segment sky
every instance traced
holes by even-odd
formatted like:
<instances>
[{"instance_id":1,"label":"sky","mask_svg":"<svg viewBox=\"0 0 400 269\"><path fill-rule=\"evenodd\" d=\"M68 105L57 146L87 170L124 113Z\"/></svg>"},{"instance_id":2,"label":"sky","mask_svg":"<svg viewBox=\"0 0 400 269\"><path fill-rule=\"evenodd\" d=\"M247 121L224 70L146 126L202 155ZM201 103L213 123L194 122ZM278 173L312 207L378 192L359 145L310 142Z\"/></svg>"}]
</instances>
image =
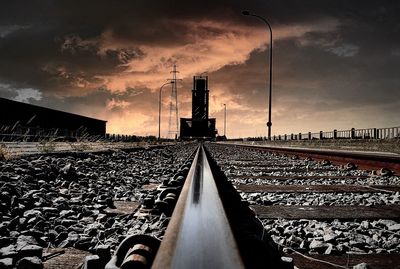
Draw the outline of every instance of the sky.
<instances>
[{"instance_id":1,"label":"sky","mask_svg":"<svg viewBox=\"0 0 400 269\"><path fill-rule=\"evenodd\" d=\"M268 19L273 31L272 134L327 131L360 128L400 126L400 1L346 0L278 0L214 1L116 0L52 0L8 1L0 2L0 96L11 99L107 120L107 133L145 135L158 135L158 90L171 76L172 65L176 64L179 72L178 95L179 117L191 117L191 93L193 76L206 73L209 79L210 99L210 117L216 117L219 134L223 133L224 102L227 107L227 137L265 136L267 132L268 94L269 32L265 24L258 18L240 15L243 9ZM168 130L170 87L163 88L161 135L166 137Z\"/></svg>"}]
</instances>

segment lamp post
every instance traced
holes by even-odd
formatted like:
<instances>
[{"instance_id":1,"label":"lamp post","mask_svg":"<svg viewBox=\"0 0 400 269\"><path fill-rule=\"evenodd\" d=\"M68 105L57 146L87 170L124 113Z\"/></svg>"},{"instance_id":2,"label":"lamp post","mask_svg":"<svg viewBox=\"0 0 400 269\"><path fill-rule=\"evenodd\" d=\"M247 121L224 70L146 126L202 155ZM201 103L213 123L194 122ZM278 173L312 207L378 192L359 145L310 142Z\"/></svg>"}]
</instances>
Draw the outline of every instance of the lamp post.
<instances>
[{"instance_id":1,"label":"lamp post","mask_svg":"<svg viewBox=\"0 0 400 269\"><path fill-rule=\"evenodd\" d=\"M163 95L161 95L163 87L169 84L173 84L175 82L173 81L168 81L168 82L162 85L159 90L159 112L158 119L159 117L158 122L158 140L160 140L160 134L161 118L161 96Z\"/></svg>"},{"instance_id":2,"label":"lamp post","mask_svg":"<svg viewBox=\"0 0 400 269\"><path fill-rule=\"evenodd\" d=\"M268 26L270 33L270 41L269 68L269 105L268 120L267 124L268 130L268 140L271 140L271 128L272 124L271 117L271 110L272 98L271 100L272 94L272 41L272 30L271 26L268 21L264 18L258 15L250 13L249 11L242 11L243 16L252 16L257 18L263 21Z\"/></svg>"},{"instance_id":3,"label":"lamp post","mask_svg":"<svg viewBox=\"0 0 400 269\"><path fill-rule=\"evenodd\" d=\"M222 104L224 105L224 135L226 138L226 104Z\"/></svg>"}]
</instances>

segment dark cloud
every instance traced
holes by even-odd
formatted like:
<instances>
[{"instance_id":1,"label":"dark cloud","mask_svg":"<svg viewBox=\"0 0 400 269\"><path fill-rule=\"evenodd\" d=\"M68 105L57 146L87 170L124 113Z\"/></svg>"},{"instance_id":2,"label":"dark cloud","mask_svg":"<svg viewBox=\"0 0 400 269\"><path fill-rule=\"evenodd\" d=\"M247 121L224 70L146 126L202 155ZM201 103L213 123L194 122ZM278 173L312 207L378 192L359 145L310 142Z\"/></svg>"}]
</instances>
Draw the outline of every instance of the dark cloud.
<instances>
[{"instance_id":1,"label":"dark cloud","mask_svg":"<svg viewBox=\"0 0 400 269\"><path fill-rule=\"evenodd\" d=\"M0 95L9 98L28 97L30 102L113 120L118 116L127 116L128 111L136 111L142 125L150 126L156 115L157 93L154 86L140 84L139 74L151 76L157 65L171 66L176 59L187 62L186 67L199 64L197 56L189 53L196 52L213 57L223 54L224 50L210 52L210 48L202 45L186 52L186 47L195 46L206 40L212 40L207 46L217 46L216 40L229 38L233 40L244 35L245 29L264 30L265 25L257 19L241 16L241 10L246 9L267 17L273 27L275 36L285 35L274 42L274 102L278 124L283 128L299 128L300 124L290 118L301 119L310 115L329 115L335 111L360 114L374 107L385 123L392 122L388 118L399 112L400 82L398 75L400 64L400 19L400 1L345 1L254 0L248 1L154 1L94 0L81 1L59 0L39 0L23 1L17 0L0 3ZM238 51L238 59L222 59L209 68L210 84L213 88L213 113L220 118L222 101L232 101L231 120L243 118L253 120L251 113L256 113L259 118L265 115L267 76L267 53L255 44L247 62L242 58L247 50ZM190 113L191 74L187 74L182 82L179 96L182 114ZM134 75L140 86L133 86L124 82L129 75ZM328 30L316 31L316 27L324 28L327 21L332 24ZM359 116L360 125L368 121L363 116ZM315 120L301 125L315 126ZM358 120L355 115L353 120L343 124L352 124ZM233 48L240 47L238 43L230 42ZM264 122L256 128L263 130ZM160 53L155 48L162 48L164 52ZM230 122L237 127L242 123ZM150 111L148 117L144 116L146 110ZM150 57L158 52L156 59ZM171 55L162 56L171 50ZM293 33L284 35L285 30Z\"/></svg>"}]
</instances>

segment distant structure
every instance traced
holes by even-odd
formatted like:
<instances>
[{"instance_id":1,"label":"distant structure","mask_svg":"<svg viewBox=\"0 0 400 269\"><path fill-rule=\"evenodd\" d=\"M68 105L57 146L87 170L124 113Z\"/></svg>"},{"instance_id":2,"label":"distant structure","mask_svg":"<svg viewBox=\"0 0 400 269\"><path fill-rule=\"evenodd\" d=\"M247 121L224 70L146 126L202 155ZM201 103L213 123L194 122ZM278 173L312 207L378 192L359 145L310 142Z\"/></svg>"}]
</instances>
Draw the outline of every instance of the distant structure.
<instances>
[{"instance_id":1,"label":"distant structure","mask_svg":"<svg viewBox=\"0 0 400 269\"><path fill-rule=\"evenodd\" d=\"M53 136L76 137L91 135L89 136L105 136L106 132L106 125L107 121L92 118L84 116L61 111L29 104L15 101L3 98L0 98L0 136L5 139L9 136L17 135L36 136Z\"/></svg>"},{"instance_id":2,"label":"distant structure","mask_svg":"<svg viewBox=\"0 0 400 269\"><path fill-rule=\"evenodd\" d=\"M180 131L180 138L183 139L199 138L206 139L211 139L215 138L216 134L216 118L209 118L209 97L208 80L208 76L194 76L193 80L192 101L192 118L181 118L180 121L181 126Z\"/></svg>"},{"instance_id":3,"label":"distant structure","mask_svg":"<svg viewBox=\"0 0 400 269\"><path fill-rule=\"evenodd\" d=\"M176 74L179 73L176 69L176 64L174 64L172 73L173 77L170 81L172 82L172 87L170 99L170 103L169 122L168 137L176 139L177 137L179 128L178 123L178 100L177 95L178 97L177 90L177 79Z\"/></svg>"}]
</instances>

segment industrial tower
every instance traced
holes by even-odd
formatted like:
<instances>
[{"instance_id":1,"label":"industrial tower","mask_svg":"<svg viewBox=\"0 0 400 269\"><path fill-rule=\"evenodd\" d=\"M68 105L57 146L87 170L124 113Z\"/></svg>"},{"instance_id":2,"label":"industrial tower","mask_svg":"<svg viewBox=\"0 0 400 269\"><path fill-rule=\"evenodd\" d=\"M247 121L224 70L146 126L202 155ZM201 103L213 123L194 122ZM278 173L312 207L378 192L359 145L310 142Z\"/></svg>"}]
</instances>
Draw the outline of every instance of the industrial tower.
<instances>
[{"instance_id":1,"label":"industrial tower","mask_svg":"<svg viewBox=\"0 0 400 269\"><path fill-rule=\"evenodd\" d=\"M179 73L176 69L176 64L174 64L172 73L172 77L171 81L172 87L170 99L170 105L169 120L168 137L171 138L171 137L175 139L177 138L179 128L178 117L178 112L177 83L177 79L176 74Z\"/></svg>"},{"instance_id":2,"label":"industrial tower","mask_svg":"<svg viewBox=\"0 0 400 269\"><path fill-rule=\"evenodd\" d=\"M183 139L199 138L204 139L214 139L216 135L216 131L215 127L216 123L216 118L209 118L209 95L208 80L208 76L203 76L194 76L193 80L192 101L192 118L181 118L181 123L180 138Z\"/></svg>"}]
</instances>

